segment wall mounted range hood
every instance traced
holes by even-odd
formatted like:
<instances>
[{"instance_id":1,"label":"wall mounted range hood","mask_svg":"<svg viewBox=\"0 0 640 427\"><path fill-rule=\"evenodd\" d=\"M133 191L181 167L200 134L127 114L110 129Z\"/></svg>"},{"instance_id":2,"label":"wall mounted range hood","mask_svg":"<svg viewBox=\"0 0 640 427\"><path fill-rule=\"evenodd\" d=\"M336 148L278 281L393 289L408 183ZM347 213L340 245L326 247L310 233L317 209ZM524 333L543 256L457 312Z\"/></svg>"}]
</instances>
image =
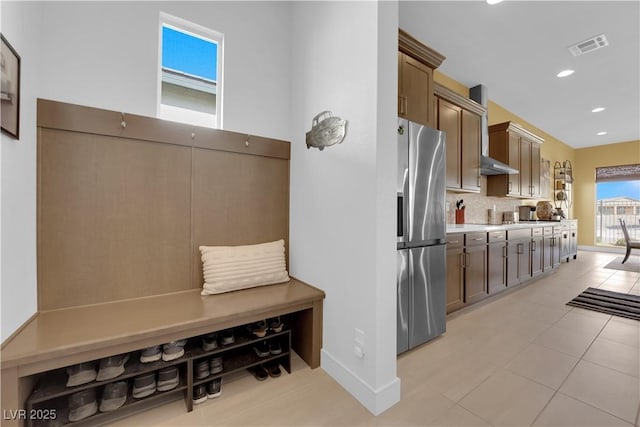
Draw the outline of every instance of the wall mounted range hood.
<instances>
[{"instance_id":1,"label":"wall mounted range hood","mask_svg":"<svg viewBox=\"0 0 640 427\"><path fill-rule=\"evenodd\" d=\"M483 175L494 175L517 174L520 172L519 171L489 156L489 146L488 121L487 112L481 116L481 151L480 174ZM484 107L488 112L488 101L487 88L483 85L478 85L471 88L469 92L470 98Z\"/></svg>"}]
</instances>

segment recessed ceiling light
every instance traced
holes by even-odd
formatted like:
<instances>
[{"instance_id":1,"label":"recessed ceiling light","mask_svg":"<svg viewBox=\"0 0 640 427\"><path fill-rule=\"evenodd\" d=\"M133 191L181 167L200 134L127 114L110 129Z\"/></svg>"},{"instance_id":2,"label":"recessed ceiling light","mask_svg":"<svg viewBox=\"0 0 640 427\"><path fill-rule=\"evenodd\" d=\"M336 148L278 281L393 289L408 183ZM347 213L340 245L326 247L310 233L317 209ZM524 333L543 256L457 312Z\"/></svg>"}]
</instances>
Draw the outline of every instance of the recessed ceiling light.
<instances>
[{"instance_id":1,"label":"recessed ceiling light","mask_svg":"<svg viewBox=\"0 0 640 427\"><path fill-rule=\"evenodd\" d=\"M504 0L486 0L487 4L492 5L494 5L502 2Z\"/></svg>"},{"instance_id":2,"label":"recessed ceiling light","mask_svg":"<svg viewBox=\"0 0 640 427\"><path fill-rule=\"evenodd\" d=\"M597 107L593 109L592 112L595 113L601 112L605 110L607 108L603 107Z\"/></svg>"},{"instance_id":3,"label":"recessed ceiling light","mask_svg":"<svg viewBox=\"0 0 640 427\"><path fill-rule=\"evenodd\" d=\"M605 135L608 133L605 131L600 131L602 132L598 132L597 135L600 136Z\"/></svg>"},{"instance_id":4,"label":"recessed ceiling light","mask_svg":"<svg viewBox=\"0 0 640 427\"><path fill-rule=\"evenodd\" d=\"M576 71L569 69L567 69L562 71L557 74L557 77L562 78L562 77L566 77L573 74Z\"/></svg>"}]
</instances>

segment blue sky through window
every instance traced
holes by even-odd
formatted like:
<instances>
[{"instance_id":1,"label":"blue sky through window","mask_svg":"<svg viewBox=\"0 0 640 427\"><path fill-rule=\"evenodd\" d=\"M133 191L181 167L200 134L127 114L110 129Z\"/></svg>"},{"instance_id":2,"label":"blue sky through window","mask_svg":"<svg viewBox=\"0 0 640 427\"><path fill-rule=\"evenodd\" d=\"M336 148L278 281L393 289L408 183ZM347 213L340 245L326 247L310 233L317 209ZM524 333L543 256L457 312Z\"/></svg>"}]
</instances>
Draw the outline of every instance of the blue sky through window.
<instances>
[{"instance_id":1,"label":"blue sky through window","mask_svg":"<svg viewBox=\"0 0 640 427\"><path fill-rule=\"evenodd\" d=\"M162 27L162 66L215 81L217 80L217 44L200 38L192 36L165 26Z\"/></svg>"},{"instance_id":2,"label":"blue sky through window","mask_svg":"<svg viewBox=\"0 0 640 427\"><path fill-rule=\"evenodd\" d=\"M640 199L640 181L620 181L618 182L602 182L597 184L597 200L608 198L625 196L636 199Z\"/></svg>"}]
</instances>

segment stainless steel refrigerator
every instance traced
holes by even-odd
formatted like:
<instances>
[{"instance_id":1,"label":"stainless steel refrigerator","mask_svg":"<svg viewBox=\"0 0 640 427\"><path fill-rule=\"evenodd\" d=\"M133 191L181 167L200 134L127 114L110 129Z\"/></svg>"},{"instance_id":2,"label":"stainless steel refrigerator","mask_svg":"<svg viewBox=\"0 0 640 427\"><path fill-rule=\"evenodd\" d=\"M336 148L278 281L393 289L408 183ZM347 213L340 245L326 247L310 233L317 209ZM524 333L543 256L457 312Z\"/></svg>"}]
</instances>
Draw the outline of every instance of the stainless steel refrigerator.
<instances>
[{"instance_id":1,"label":"stainless steel refrigerator","mask_svg":"<svg viewBox=\"0 0 640 427\"><path fill-rule=\"evenodd\" d=\"M398 354L432 339L445 332L446 326L446 263L445 186L446 150L444 133L404 119L398 119L398 157L397 200L398 216L397 239L397 350Z\"/></svg>"}]
</instances>

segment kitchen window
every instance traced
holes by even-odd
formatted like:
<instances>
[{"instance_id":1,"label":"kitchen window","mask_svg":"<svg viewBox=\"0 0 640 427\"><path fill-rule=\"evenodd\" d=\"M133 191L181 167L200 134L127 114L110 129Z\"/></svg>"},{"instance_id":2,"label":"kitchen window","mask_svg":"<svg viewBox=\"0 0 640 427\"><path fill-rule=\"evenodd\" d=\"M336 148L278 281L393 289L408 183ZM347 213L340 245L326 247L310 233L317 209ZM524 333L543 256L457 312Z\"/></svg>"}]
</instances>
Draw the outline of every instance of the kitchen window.
<instances>
[{"instance_id":1,"label":"kitchen window","mask_svg":"<svg viewBox=\"0 0 640 427\"><path fill-rule=\"evenodd\" d=\"M163 119L214 128L222 128L222 63L223 35L210 29L161 12L160 19L158 91L157 116Z\"/></svg>"}]
</instances>

